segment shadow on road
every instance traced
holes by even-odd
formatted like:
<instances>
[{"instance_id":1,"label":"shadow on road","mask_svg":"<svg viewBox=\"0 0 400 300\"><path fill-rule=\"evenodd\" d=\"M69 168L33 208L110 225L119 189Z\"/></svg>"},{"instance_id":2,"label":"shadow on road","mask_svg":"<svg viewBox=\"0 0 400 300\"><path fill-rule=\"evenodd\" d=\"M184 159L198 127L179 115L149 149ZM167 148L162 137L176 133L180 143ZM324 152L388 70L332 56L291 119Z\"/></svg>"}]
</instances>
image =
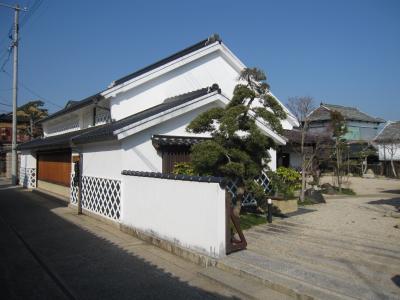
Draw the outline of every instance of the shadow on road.
<instances>
[{"instance_id":1,"label":"shadow on road","mask_svg":"<svg viewBox=\"0 0 400 300\"><path fill-rule=\"evenodd\" d=\"M376 200L368 202L368 204L377 205L389 205L394 207L398 210L400 210L400 198L399 198L395 197L397 198L385 199Z\"/></svg>"},{"instance_id":2,"label":"shadow on road","mask_svg":"<svg viewBox=\"0 0 400 300\"><path fill-rule=\"evenodd\" d=\"M397 286L400 287L400 275L396 275L392 277L392 279L393 283Z\"/></svg>"},{"instance_id":3,"label":"shadow on road","mask_svg":"<svg viewBox=\"0 0 400 300\"><path fill-rule=\"evenodd\" d=\"M0 254L0 285L4 299L56 298L84 299L225 299L221 295L211 293L188 284L143 259L125 251L118 246L87 231L63 219L49 210L63 206L62 203L52 202L34 195L30 192L12 189L0 189L0 194Z\"/></svg>"},{"instance_id":4,"label":"shadow on road","mask_svg":"<svg viewBox=\"0 0 400 300\"><path fill-rule=\"evenodd\" d=\"M400 194L400 189L396 190L398 189L394 190L385 190L381 192L385 193L396 194Z\"/></svg>"}]
</instances>

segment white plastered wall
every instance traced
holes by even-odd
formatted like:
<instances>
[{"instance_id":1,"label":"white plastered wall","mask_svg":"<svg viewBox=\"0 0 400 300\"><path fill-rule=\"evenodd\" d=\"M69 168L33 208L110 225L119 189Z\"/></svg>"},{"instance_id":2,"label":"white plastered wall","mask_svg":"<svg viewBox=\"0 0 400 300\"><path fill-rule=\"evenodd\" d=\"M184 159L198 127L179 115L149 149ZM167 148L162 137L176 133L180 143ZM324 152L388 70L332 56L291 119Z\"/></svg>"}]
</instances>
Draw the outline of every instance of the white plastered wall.
<instances>
[{"instance_id":1,"label":"white plastered wall","mask_svg":"<svg viewBox=\"0 0 400 300\"><path fill-rule=\"evenodd\" d=\"M391 156L393 153L393 160L398 161L400 161L400 144L392 144L384 146L380 144L378 146L379 156L379 160L382 161L389 161L391 160Z\"/></svg>"},{"instance_id":2,"label":"white plastered wall","mask_svg":"<svg viewBox=\"0 0 400 300\"><path fill-rule=\"evenodd\" d=\"M90 144L82 148L83 158L83 168L82 175L114 179L120 179L122 170L126 169L139 171L162 172L162 160L161 153L157 152L152 143L151 137L156 134L163 135L186 136L194 136L195 134L186 132L186 126L199 114L217 105L212 103L165 122L147 129L123 139L118 142L108 143ZM271 157L270 168L276 170L276 151L271 148L270 153ZM195 135L198 136L208 136L207 134Z\"/></svg>"},{"instance_id":3,"label":"white plastered wall","mask_svg":"<svg viewBox=\"0 0 400 300\"><path fill-rule=\"evenodd\" d=\"M31 151L27 150L22 150L20 156L20 168L36 168L36 158L35 154L31 153Z\"/></svg>"},{"instance_id":4,"label":"white plastered wall","mask_svg":"<svg viewBox=\"0 0 400 300\"><path fill-rule=\"evenodd\" d=\"M121 179L121 172L123 168L122 152L120 144L117 142L110 142L108 143L104 143L90 144L85 146L81 148L83 168L82 171L82 176L89 176L102 178L115 179Z\"/></svg>"},{"instance_id":5,"label":"white plastered wall","mask_svg":"<svg viewBox=\"0 0 400 300\"><path fill-rule=\"evenodd\" d=\"M216 258L224 256L226 252L225 237L225 190L216 183L207 183L132 176L124 176L122 183L123 194L122 201L121 223L125 225L141 231L149 235L158 237L172 243Z\"/></svg>"},{"instance_id":6,"label":"white plastered wall","mask_svg":"<svg viewBox=\"0 0 400 300\"><path fill-rule=\"evenodd\" d=\"M113 119L118 120L161 103L167 98L211 86L212 84L217 83L224 93L228 98L232 97L233 90L237 82L239 73L231 66L223 56L219 50L211 53L196 60L173 70L165 74L129 90L116 95L116 97L111 99L111 115Z\"/></svg>"}]
</instances>

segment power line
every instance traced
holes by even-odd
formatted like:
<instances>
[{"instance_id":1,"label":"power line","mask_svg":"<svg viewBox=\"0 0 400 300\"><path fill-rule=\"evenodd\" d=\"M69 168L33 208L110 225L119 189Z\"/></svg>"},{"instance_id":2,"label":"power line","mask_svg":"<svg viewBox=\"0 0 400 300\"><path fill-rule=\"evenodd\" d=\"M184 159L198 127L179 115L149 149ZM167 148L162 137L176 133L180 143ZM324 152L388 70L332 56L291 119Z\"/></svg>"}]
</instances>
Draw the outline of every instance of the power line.
<instances>
[{"instance_id":1,"label":"power line","mask_svg":"<svg viewBox=\"0 0 400 300\"><path fill-rule=\"evenodd\" d=\"M27 87L21 80L19 80L19 84L27 91L33 95L39 98L44 100L49 103L59 108L64 108L58 104L52 102L39 94L31 89L32 88ZM11 78L12 78L11 73L10 75L7 71L3 70L4 73Z\"/></svg>"},{"instance_id":2,"label":"power line","mask_svg":"<svg viewBox=\"0 0 400 300\"><path fill-rule=\"evenodd\" d=\"M12 105L6 103L0 102L0 106L1 105L12 107Z\"/></svg>"}]
</instances>

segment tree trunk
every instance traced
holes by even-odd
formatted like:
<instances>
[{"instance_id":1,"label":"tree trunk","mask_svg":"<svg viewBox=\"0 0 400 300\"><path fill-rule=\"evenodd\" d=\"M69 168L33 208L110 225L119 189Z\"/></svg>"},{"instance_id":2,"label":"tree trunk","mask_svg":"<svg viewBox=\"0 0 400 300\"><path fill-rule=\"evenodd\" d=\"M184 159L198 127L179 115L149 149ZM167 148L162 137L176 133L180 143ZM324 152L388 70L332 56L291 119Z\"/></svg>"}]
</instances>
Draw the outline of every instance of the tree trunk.
<instances>
[{"instance_id":1,"label":"tree trunk","mask_svg":"<svg viewBox=\"0 0 400 300\"><path fill-rule=\"evenodd\" d=\"M241 206L244 195L245 190L244 187L238 187L236 193L237 198L236 203L233 209L233 212L236 217L240 218L240 216Z\"/></svg>"},{"instance_id":2,"label":"tree trunk","mask_svg":"<svg viewBox=\"0 0 400 300\"><path fill-rule=\"evenodd\" d=\"M302 180L301 187L300 200L302 203L305 199L306 181L306 173L305 160L305 156L303 155L302 173Z\"/></svg>"},{"instance_id":3,"label":"tree trunk","mask_svg":"<svg viewBox=\"0 0 400 300\"><path fill-rule=\"evenodd\" d=\"M33 138L33 126L34 126L33 122L33 118L31 116L30 118L30 133L29 137L30 135L30 140L34 139Z\"/></svg>"},{"instance_id":4,"label":"tree trunk","mask_svg":"<svg viewBox=\"0 0 400 300\"><path fill-rule=\"evenodd\" d=\"M394 163L393 156L391 159L391 165L393 174L395 178L397 178L397 174Z\"/></svg>"},{"instance_id":5,"label":"tree trunk","mask_svg":"<svg viewBox=\"0 0 400 300\"><path fill-rule=\"evenodd\" d=\"M336 149L337 169L337 178L339 191L340 193L342 192L341 181L341 159L340 146L338 141L336 141Z\"/></svg>"}]
</instances>

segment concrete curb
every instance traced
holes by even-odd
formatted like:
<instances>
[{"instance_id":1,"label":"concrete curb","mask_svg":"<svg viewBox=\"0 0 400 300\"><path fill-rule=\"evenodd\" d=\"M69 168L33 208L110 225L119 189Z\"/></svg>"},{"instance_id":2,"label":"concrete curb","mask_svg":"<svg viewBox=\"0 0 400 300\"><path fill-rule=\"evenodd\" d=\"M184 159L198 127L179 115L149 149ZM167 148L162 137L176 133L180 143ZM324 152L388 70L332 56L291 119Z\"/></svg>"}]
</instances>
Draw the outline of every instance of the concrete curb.
<instances>
[{"instance_id":1,"label":"concrete curb","mask_svg":"<svg viewBox=\"0 0 400 300\"><path fill-rule=\"evenodd\" d=\"M122 224L121 223L119 227L122 232L127 233L139 239L149 243L169 252L173 254L186 260L201 266L206 267L214 266L217 264L217 260L213 258L192 251L170 242L148 234L134 228Z\"/></svg>"}]
</instances>

